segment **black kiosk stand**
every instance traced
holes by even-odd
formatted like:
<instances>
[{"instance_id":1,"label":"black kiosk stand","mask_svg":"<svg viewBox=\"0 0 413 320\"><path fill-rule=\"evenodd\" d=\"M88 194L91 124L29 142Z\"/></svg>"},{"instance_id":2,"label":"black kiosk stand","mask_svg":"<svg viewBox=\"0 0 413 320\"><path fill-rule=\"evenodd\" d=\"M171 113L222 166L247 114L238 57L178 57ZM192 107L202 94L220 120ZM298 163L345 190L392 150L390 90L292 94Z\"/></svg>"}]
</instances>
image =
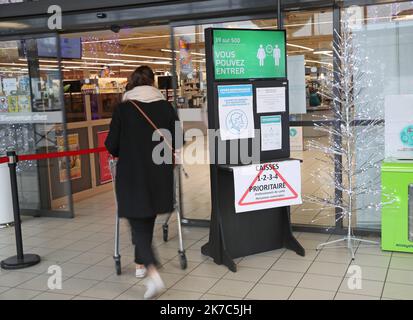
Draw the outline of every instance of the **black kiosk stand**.
<instances>
[{"instance_id":1,"label":"black kiosk stand","mask_svg":"<svg viewBox=\"0 0 413 320\"><path fill-rule=\"evenodd\" d=\"M201 249L203 254L212 257L215 263L227 266L231 271L236 272L237 267L233 259L249 255L281 248L286 248L294 251L301 256L305 256L305 250L294 237L291 227L289 206L267 208L267 209L236 213L234 199L235 195L233 168L239 166L286 161L290 160L289 129L288 84L286 76L285 30L210 29L205 30L208 103L208 111L209 133L211 193L212 209L209 240ZM261 130L262 118L274 116L281 120L281 128L280 147L268 150L262 146L261 136L259 132L250 138L238 139L239 147L236 155L230 153L230 145L235 139L222 140L222 124L227 122L219 119L221 107L219 93L223 87L231 88L248 84L252 91L252 109L254 128ZM258 88L284 88L285 108L278 112L257 110L257 92ZM253 153L253 149L258 147L258 158L246 164L240 154L241 144L248 145L248 152ZM223 157L221 153L223 149L226 153ZM211 133L219 130L221 134ZM246 123L248 118L240 121Z\"/></svg>"}]
</instances>

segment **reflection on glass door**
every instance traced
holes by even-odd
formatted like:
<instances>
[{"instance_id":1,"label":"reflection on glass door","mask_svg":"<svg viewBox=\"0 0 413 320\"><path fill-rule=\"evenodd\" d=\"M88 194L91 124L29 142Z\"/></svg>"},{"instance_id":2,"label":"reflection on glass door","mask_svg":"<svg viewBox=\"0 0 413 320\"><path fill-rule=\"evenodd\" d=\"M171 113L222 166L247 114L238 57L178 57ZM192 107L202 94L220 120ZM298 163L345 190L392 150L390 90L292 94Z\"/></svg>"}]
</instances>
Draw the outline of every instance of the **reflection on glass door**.
<instances>
[{"instance_id":1,"label":"reflection on glass door","mask_svg":"<svg viewBox=\"0 0 413 320\"><path fill-rule=\"evenodd\" d=\"M404 96L413 94L413 66L412 62L413 50L413 5L411 1L388 4L365 6L353 6L342 10L342 16L348 15L355 45L359 48L358 53L359 57L367 57L369 61L362 66L363 72L369 72L368 81L375 84L372 86L364 83L360 84L365 87L363 91L363 96L356 99L355 104L356 112L364 117L358 120L382 120L385 116L385 108L392 109L396 107L412 108L409 104L403 106L399 102L396 106L389 101L403 101ZM375 208L381 201L380 194L370 192L357 197L355 206L357 210L354 225L359 228L380 230L381 222L381 212ZM380 147L366 148L366 139L360 139L356 148L364 148L364 152L356 154L355 164L358 169L368 162L380 161L385 158L384 137L384 126L377 124L377 130L371 133L377 137L375 143ZM375 167L357 174L355 183L358 187L362 186L364 181L375 179L375 184L370 190L379 189L381 184L380 169ZM365 97L369 98L374 103L365 104ZM356 132L362 132L363 127L359 126ZM405 148L409 147L406 143Z\"/></svg>"},{"instance_id":2,"label":"reflection on glass door","mask_svg":"<svg viewBox=\"0 0 413 320\"><path fill-rule=\"evenodd\" d=\"M0 154L4 155L8 151L15 151L19 154L32 154L66 150L67 143L65 138L61 77L58 51L60 47L57 35L47 36L21 40L0 42ZM76 167L75 159L63 159L23 161L18 163L18 184L20 204L24 212L37 214L54 212L63 216L71 216L69 196L69 182L70 174Z\"/></svg>"},{"instance_id":3,"label":"reflection on glass door","mask_svg":"<svg viewBox=\"0 0 413 320\"><path fill-rule=\"evenodd\" d=\"M287 54L289 89L291 157L302 159L302 179L303 205L291 207L293 224L314 227L335 227L335 208L324 208L319 204L306 202L306 196L314 195L333 198L335 190L323 180L325 176L320 175L320 172L334 172L334 165L323 153L310 149L308 143L316 140L327 147L331 144L331 136L314 128L315 121L329 121L335 118L332 108L332 101L326 97L325 93L330 93L332 89L333 61L333 13L331 9L326 10L314 10L291 12L285 13L284 26L287 32Z\"/></svg>"}]
</instances>

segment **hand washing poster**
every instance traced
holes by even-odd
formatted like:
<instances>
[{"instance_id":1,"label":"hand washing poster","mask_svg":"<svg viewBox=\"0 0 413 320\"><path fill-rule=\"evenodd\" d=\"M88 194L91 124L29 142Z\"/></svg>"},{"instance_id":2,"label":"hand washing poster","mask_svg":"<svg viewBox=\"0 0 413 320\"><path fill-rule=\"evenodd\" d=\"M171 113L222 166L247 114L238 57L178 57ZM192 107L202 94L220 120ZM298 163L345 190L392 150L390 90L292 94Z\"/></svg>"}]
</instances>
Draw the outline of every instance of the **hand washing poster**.
<instances>
[{"instance_id":1,"label":"hand washing poster","mask_svg":"<svg viewBox=\"0 0 413 320\"><path fill-rule=\"evenodd\" d=\"M254 126L253 103L253 89L251 84L243 84L241 85L226 85L218 86L218 107L219 115L220 135L222 140L228 140L248 138L254 138Z\"/></svg>"}]
</instances>

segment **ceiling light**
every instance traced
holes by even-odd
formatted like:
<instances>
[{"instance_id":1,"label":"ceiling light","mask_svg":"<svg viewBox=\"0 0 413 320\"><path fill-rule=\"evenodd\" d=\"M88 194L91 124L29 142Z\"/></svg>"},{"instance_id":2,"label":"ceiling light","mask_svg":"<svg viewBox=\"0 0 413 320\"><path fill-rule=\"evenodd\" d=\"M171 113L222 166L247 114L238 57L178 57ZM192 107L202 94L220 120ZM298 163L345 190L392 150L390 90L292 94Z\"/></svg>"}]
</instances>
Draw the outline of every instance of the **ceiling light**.
<instances>
[{"instance_id":1,"label":"ceiling light","mask_svg":"<svg viewBox=\"0 0 413 320\"><path fill-rule=\"evenodd\" d=\"M412 20L413 18L413 9L406 9L408 10L403 10L399 12L394 16L392 18L393 21L399 21Z\"/></svg>"},{"instance_id":2,"label":"ceiling light","mask_svg":"<svg viewBox=\"0 0 413 320\"><path fill-rule=\"evenodd\" d=\"M304 49L310 51L314 51L314 49L307 47L299 45L288 43L287 42L287 46L288 46Z\"/></svg>"},{"instance_id":3,"label":"ceiling light","mask_svg":"<svg viewBox=\"0 0 413 320\"><path fill-rule=\"evenodd\" d=\"M82 41L82 44L103 43L104 42L113 42L120 41L118 42L125 41L144 40L148 39L167 38L171 38L170 34L166 35L149 36L137 37L123 38L115 39L111 39L107 40L107 39L98 40L86 41ZM203 34L201 31L197 33L178 34L174 36L176 37L187 36L197 35L201 35Z\"/></svg>"},{"instance_id":4,"label":"ceiling light","mask_svg":"<svg viewBox=\"0 0 413 320\"><path fill-rule=\"evenodd\" d=\"M117 56L134 57L144 58L155 59L168 60L172 60L172 58L167 57L149 56L141 55L129 54L111 53L107 53L107 55L112 56Z\"/></svg>"},{"instance_id":5,"label":"ceiling light","mask_svg":"<svg viewBox=\"0 0 413 320\"><path fill-rule=\"evenodd\" d=\"M16 63L12 62L13 63L0 63L0 65L11 66L27 66L27 64L20 63Z\"/></svg>"},{"instance_id":6,"label":"ceiling light","mask_svg":"<svg viewBox=\"0 0 413 320\"><path fill-rule=\"evenodd\" d=\"M309 62L321 64L326 65L333 66L333 64L331 63L318 61L314 60L310 60L306 59L305 62Z\"/></svg>"},{"instance_id":7,"label":"ceiling light","mask_svg":"<svg viewBox=\"0 0 413 320\"><path fill-rule=\"evenodd\" d=\"M28 25L24 23L14 22L0 22L0 28L3 29L25 29L29 27Z\"/></svg>"},{"instance_id":8,"label":"ceiling light","mask_svg":"<svg viewBox=\"0 0 413 320\"><path fill-rule=\"evenodd\" d=\"M83 67L85 66L65 66L62 68L67 69L81 69L96 70L102 70L102 68L85 67Z\"/></svg>"},{"instance_id":9,"label":"ceiling light","mask_svg":"<svg viewBox=\"0 0 413 320\"><path fill-rule=\"evenodd\" d=\"M161 49L161 51L166 52L173 52L173 50L169 49ZM181 51L175 50L174 51L175 53L179 53Z\"/></svg>"},{"instance_id":10,"label":"ceiling light","mask_svg":"<svg viewBox=\"0 0 413 320\"><path fill-rule=\"evenodd\" d=\"M109 61L120 62L125 63L123 62L136 63L157 64L161 64L170 65L172 64L168 61L145 61L131 60L117 59L105 58L87 57L83 57L82 59L86 60Z\"/></svg>"},{"instance_id":11,"label":"ceiling light","mask_svg":"<svg viewBox=\"0 0 413 320\"><path fill-rule=\"evenodd\" d=\"M86 41L82 41L82 45L83 44L99 43L106 42L125 41L141 40L150 39L163 38L170 37L170 35L160 35L158 36L154 36L138 37L124 38L105 40L100 40Z\"/></svg>"},{"instance_id":12,"label":"ceiling light","mask_svg":"<svg viewBox=\"0 0 413 320\"><path fill-rule=\"evenodd\" d=\"M321 48L322 49L318 48L320 49L315 49L313 52L313 54L325 54L329 55L333 53L333 51L331 49Z\"/></svg>"},{"instance_id":13,"label":"ceiling light","mask_svg":"<svg viewBox=\"0 0 413 320\"><path fill-rule=\"evenodd\" d=\"M190 52L191 55L196 55L205 56L205 53L194 52ZM161 51L166 52L172 52L173 50L169 49L161 49ZM180 51L178 50L174 50L174 52L176 53L180 53Z\"/></svg>"}]
</instances>

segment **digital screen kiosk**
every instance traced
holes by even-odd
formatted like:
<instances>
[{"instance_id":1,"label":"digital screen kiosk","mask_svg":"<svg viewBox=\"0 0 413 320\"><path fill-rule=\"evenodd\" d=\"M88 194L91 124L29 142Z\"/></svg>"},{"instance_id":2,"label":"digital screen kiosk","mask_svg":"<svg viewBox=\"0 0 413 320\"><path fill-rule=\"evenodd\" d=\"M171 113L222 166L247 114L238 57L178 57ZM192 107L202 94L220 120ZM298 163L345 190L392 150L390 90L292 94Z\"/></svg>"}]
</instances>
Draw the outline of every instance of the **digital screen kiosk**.
<instances>
[{"instance_id":1,"label":"digital screen kiosk","mask_svg":"<svg viewBox=\"0 0 413 320\"><path fill-rule=\"evenodd\" d=\"M290 223L290 206L280 206L281 203L297 203L301 196L297 190L301 188L299 179L295 176L298 161L290 160L288 86L286 64L286 30L263 30L210 28L205 30L208 108L210 157L211 194L212 208L209 242L202 247L202 253L213 258L217 264L224 264L232 271L236 272L236 265L232 259L285 247L301 255L305 254L304 249L293 236ZM286 187L284 202L273 203L269 200L257 200L252 197L270 193L279 191L269 190L263 193L261 189L270 188ZM247 176L245 180L246 185L244 193L242 176L239 175L240 169L251 170L270 167L269 163L278 167L265 172L260 171L256 178L250 183ZM280 167L285 167L285 177L280 177ZM257 194L252 194L252 190L257 190ZM265 180L274 182L269 185Z\"/></svg>"}]
</instances>

